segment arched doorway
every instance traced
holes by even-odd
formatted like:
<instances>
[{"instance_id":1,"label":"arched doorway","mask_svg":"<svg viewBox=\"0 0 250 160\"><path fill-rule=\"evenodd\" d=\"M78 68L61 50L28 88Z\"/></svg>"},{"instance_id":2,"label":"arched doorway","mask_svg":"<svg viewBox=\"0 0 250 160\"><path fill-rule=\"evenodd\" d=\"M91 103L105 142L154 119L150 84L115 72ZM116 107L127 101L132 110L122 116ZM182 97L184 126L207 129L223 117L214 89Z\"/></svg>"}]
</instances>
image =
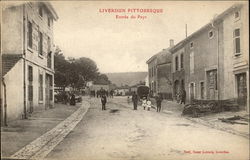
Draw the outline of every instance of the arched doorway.
<instances>
[{"instance_id":1,"label":"arched doorway","mask_svg":"<svg viewBox=\"0 0 250 160\"><path fill-rule=\"evenodd\" d=\"M174 85L174 95L173 95L175 100L177 100L178 94L180 94L180 84L179 80L175 80Z\"/></svg>"}]
</instances>

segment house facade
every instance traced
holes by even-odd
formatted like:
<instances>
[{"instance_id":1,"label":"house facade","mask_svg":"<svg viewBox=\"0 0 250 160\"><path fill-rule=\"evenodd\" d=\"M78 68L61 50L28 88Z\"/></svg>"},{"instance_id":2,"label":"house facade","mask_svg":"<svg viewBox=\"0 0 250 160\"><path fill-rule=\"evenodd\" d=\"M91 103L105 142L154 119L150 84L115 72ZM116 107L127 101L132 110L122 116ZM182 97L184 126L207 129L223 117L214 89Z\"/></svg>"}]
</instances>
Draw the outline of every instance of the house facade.
<instances>
[{"instance_id":1,"label":"house facade","mask_svg":"<svg viewBox=\"0 0 250 160\"><path fill-rule=\"evenodd\" d=\"M170 47L166 49L164 49L160 52L154 55L146 62L148 65L148 83L150 90L151 95L153 96L157 94L161 94L165 99L172 99L172 78L171 69L172 55L169 51L170 48L174 46L174 42L171 38L170 43Z\"/></svg>"},{"instance_id":2,"label":"house facade","mask_svg":"<svg viewBox=\"0 0 250 160\"><path fill-rule=\"evenodd\" d=\"M58 18L57 14L52 6L49 2L30 2L14 6L7 3L2 6L2 30L1 34L2 44L2 57L3 79L2 83L4 87L3 90L3 101L7 106L1 109L1 113L8 113L5 115L0 116L9 120L21 118L27 118L27 116L35 110L53 107L54 99L54 59L53 24Z\"/></svg>"},{"instance_id":3,"label":"house facade","mask_svg":"<svg viewBox=\"0 0 250 160\"><path fill-rule=\"evenodd\" d=\"M157 64L157 55L152 56L146 63L148 64L148 81L150 90L150 94L152 95L155 95L157 92L157 74L156 70Z\"/></svg>"},{"instance_id":4,"label":"house facade","mask_svg":"<svg viewBox=\"0 0 250 160\"><path fill-rule=\"evenodd\" d=\"M224 73L224 78L222 92L223 93L222 97L226 99L229 98L237 98L238 102L242 109L249 111L249 52L249 13L248 6L247 2L241 4L235 5L229 9L227 15L223 17L223 33L224 31L223 38L224 47L223 49L224 53L223 58L224 61L223 66L224 70L223 75Z\"/></svg>"},{"instance_id":5,"label":"house facade","mask_svg":"<svg viewBox=\"0 0 250 160\"><path fill-rule=\"evenodd\" d=\"M248 14L247 5L237 4L228 9L224 12L216 17L212 22L206 25L180 42L171 49L172 54L173 80L173 93L174 95L184 88L186 91L187 99L189 102L195 99L223 100L236 98L242 109L249 110L249 65L248 35Z\"/></svg>"}]
</instances>

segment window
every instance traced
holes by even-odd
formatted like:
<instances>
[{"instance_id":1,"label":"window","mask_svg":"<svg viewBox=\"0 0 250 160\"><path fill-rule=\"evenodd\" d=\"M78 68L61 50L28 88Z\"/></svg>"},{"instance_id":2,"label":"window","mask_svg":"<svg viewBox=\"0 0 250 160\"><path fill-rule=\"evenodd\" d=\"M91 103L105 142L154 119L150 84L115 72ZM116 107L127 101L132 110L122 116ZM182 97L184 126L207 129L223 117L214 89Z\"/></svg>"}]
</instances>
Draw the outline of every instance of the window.
<instances>
[{"instance_id":1,"label":"window","mask_svg":"<svg viewBox=\"0 0 250 160\"><path fill-rule=\"evenodd\" d=\"M43 10L42 6L39 6L39 14L42 18L43 14Z\"/></svg>"},{"instance_id":2,"label":"window","mask_svg":"<svg viewBox=\"0 0 250 160\"><path fill-rule=\"evenodd\" d=\"M236 11L234 14L235 21L239 20L240 18L240 11Z\"/></svg>"},{"instance_id":3,"label":"window","mask_svg":"<svg viewBox=\"0 0 250 160\"><path fill-rule=\"evenodd\" d=\"M33 80L33 70L32 66L28 66L28 79L31 83Z\"/></svg>"},{"instance_id":4,"label":"window","mask_svg":"<svg viewBox=\"0 0 250 160\"><path fill-rule=\"evenodd\" d=\"M241 54L240 53L240 29L235 29L233 35L234 33L234 45L235 55Z\"/></svg>"},{"instance_id":5,"label":"window","mask_svg":"<svg viewBox=\"0 0 250 160\"><path fill-rule=\"evenodd\" d=\"M39 74L39 101L42 101L43 99L43 75L41 74Z\"/></svg>"},{"instance_id":6,"label":"window","mask_svg":"<svg viewBox=\"0 0 250 160\"><path fill-rule=\"evenodd\" d=\"M29 20L28 23L28 47L31 48L32 48L33 43L32 40L32 32L33 32L32 28L32 24Z\"/></svg>"},{"instance_id":7,"label":"window","mask_svg":"<svg viewBox=\"0 0 250 160\"><path fill-rule=\"evenodd\" d=\"M28 99L29 101L33 101L33 86L32 85L28 85Z\"/></svg>"},{"instance_id":8,"label":"window","mask_svg":"<svg viewBox=\"0 0 250 160\"><path fill-rule=\"evenodd\" d=\"M53 91L54 90L50 89L49 94L49 99L52 100L53 100Z\"/></svg>"},{"instance_id":9,"label":"window","mask_svg":"<svg viewBox=\"0 0 250 160\"><path fill-rule=\"evenodd\" d=\"M51 41L50 37L48 37L48 41L47 44L48 42L47 46L48 44L47 50L48 48L47 53L50 53L51 49Z\"/></svg>"},{"instance_id":10,"label":"window","mask_svg":"<svg viewBox=\"0 0 250 160\"><path fill-rule=\"evenodd\" d=\"M176 56L175 59L175 70L178 71L178 65L179 67L178 60L178 56Z\"/></svg>"},{"instance_id":11,"label":"window","mask_svg":"<svg viewBox=\"0 0 250 160\"><path fill-rule=\"evenodd\" d=\"M181 89L184 90L185 88L184 79L182 79L181 82Z\"/></svg>"},{"instance_id":12,"label":"window","mask_svg":"<svg viewBox=\"0 0 250 160\"><path fill-rule=\"evenodd\" d=\"M184 58L182 53L181 56L181 69L184 67L183 60L184 62Z\"/></svg>"},{"instance_id":13,"label":"window","mask_svg":"<svg viewBox=\"0 0 250 160\"><path fill-rule=\"evenodd\" d=\"M204 82L200 82L200 98L203 99L204 99Z\"/></svg>"},{"instance_id":14,"label":"window","mask_svg":"<svg viewBox=\"0 0 250 160\"><path fill-rule=\"evenodd\" d=\"M193 42L190 43L190 48L193 48Z\"/></svg>"},{"instance_id":15,"label":"window","mask_svg":"<svg viewBox=\"0 0 250 160\"><path fill-rule=\"evenodd\" d=\"M47 67L50 68L52 67L52 62L51 64L52 59L51 56L51 52L49 52L47 58Z\"/></svg>"},{"instance_id":16,"label":"window","mask_svg":"<svg viewBox=\"0 0 250 160\"><path fill-rule=\"evenodd\" d=\"M50 27L51 23L49 16L48 19L48 27Z\"/></svg>"},{"instance_id":17,"label":"window","mask_svg":"<svg viewBox=\"0 0 250 160\"><path fill-rule=\"evenodd\" d=\"M43 55L43 35L40 31L39 34L39 55Z\"/></svg>"},{"instance_id":18,"label":"window","mask_svg":"<svg viewBox=\"0 0 250 160\"><path fill-rule=\"evenodd\" d=\"M190 73L194 73L194 52L191 52L190 55Z\"/></svg>"},{"instance_id":19,"label":"window","mask_svg":"<svg viewBox=\"0 0 250 160\"><path fill-rule=\"evenodd\" d=\"M33 86L32 84L33 80L33 70L32 66L28 66L28 99L29 101L33 101Z\"/></svg>"},{"instance_id":20,"label":"window","mask_svg":"<svg viewBox=\"0 0 250 160\"><path fill-rule=\"evenodd\" d=\"M209 31L208 36L211 40L212 37L213 39L214 33L213 31Z\"/></svg>"}]
</instances>

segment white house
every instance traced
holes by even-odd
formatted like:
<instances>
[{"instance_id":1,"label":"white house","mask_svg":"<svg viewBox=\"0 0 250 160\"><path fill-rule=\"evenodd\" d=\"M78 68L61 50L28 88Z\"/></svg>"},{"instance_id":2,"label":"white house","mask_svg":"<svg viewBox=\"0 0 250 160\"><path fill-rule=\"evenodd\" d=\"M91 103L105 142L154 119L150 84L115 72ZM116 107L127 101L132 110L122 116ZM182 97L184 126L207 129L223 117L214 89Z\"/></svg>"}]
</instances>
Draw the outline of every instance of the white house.
<instances>
[{"instance_id":1,"label":"white house","mask_svg":"<svg viewBox=\"0 0 250 160\"><path fill-rule=\"evenodd\" d=\"M35 110L40 109L45 109L53 107L54 99L54 62L53 23L59 18L52 5L48 2L30 2L17 5L11 5L7 2L2 3L2 30L1 34L2 44L2 64L3 76L1 92L1 97L3 100L1 106L1 123L5 120L10 120L22 118L27 118L27 116Z\"/></svg>"}]
</instances>

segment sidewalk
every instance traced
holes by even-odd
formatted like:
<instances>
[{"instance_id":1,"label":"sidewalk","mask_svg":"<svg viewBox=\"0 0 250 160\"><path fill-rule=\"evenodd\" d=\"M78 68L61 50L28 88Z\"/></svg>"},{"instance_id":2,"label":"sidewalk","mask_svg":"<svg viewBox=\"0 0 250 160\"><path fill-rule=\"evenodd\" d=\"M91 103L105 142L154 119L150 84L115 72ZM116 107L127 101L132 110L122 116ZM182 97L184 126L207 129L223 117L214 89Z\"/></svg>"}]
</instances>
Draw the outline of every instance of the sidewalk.
<instances>
[{"instance_id":1,"label":"sidewalk","mask_svg":"<svg viewBox=\"0 0 250 160\"><path fill-rule=\"evenodd\" d=\"M7 127L1 127L1 158L4 157L8 157L12 155L28 144L47 132L49 131L72 114L73 113L80 107L80 104L75 105L77 106L72 106L60 104L55 104L55 107L51 109L37 111L32 114L32 116L27 119L23 120L18 120L11 122L9 122Z\"/></svg>"},{"instance_id":2,"label":"sidewalk","mask_svg":"<svg viewBox=\"0 0 250 160\"><path fill-rule=\"evenodd\" d=\"M249 121L243 123L248 123L248 125L236 124L231 124L223 122L217 118L227 118L237 116L239 116L250 119L249 118L249 113L245 112L247 111L232 112L226 111L228 112L212 113L208 114L198 118L193 118L187 115L185 118L193 122L197 123L213 128L223 131L240 136L247 138L249 138ZM175 102L169 101L165 101L165 99L162 103L163 113L171 114L179 116L181 116L184 105L179 104Z\"/></svg>"},{"instance_id":3,"label":"sidewalk","mask_svg":"<svg viewBox=\"0 0 250 160\"><path fill-rule=\"evenodd\" d=\"M245 138L249 138L249 121L248 125L236 124L230 124L223 122L217 118L227 118L235 116L239 116L247 118L249 118L249 114L245 111L240 111L238 112L229 112L211 113L198 118L193 118L187 115L185 118L195 123L201 124L205 126L219 130L236 135L241 136ZM161 113L174 116L182 116L182 113L184 106L183 104L179 104L173 101L169 101L163 100L162 103L162 109ZM132 108L132 103L128 104L127 103L126 98L117 98L119 103ZM153 106L155 104L154 99L152 99ZM243 122L246 123L248 123L247 122Z\"/></svg>"}]
</instances>

